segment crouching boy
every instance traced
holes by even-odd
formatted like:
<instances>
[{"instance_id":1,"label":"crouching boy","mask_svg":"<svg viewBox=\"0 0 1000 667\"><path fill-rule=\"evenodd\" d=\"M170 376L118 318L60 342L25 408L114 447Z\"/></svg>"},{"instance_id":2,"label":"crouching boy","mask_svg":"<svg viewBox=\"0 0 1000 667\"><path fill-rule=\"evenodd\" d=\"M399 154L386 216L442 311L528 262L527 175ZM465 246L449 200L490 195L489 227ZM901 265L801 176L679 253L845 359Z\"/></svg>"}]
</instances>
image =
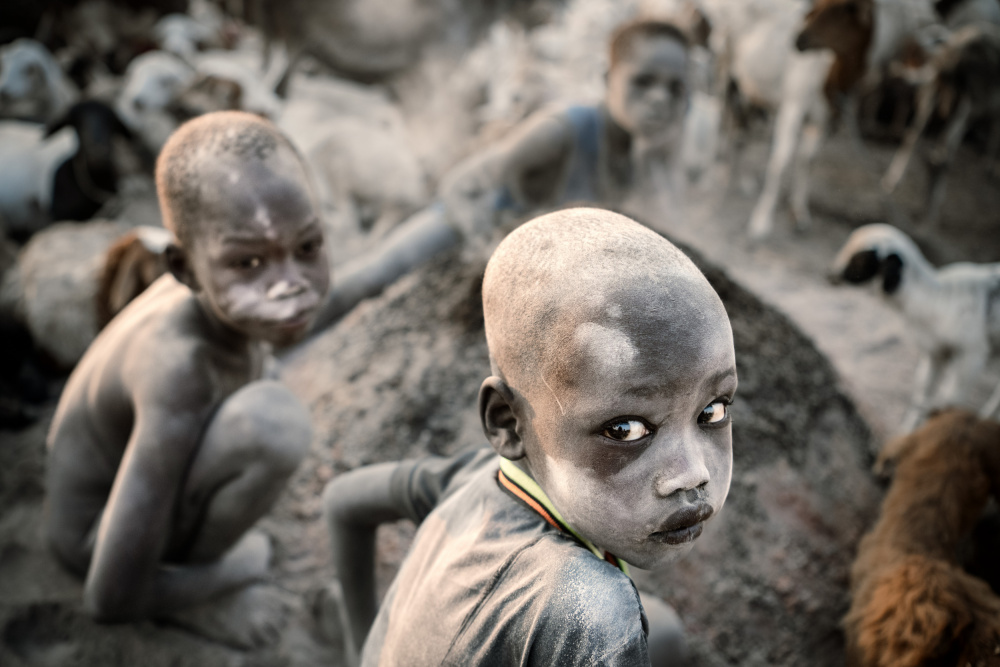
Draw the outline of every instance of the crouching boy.
<instances>
[{"instance_id":1,"label":"crouching boy","mask_svg":"<svg viewBox=\"0 0 1000 667\"><path fill-rule=\"evenodd\" d=\"M46 536L57 557L71 570L85 577L84 606L97 620L110 622L169 617L228 643L247 647L275 637L274 601L243 587L266 576L271 548L265 535L247 530L270 508L307 450L311 436L308 412L286 388L261 378L270 344L286 344L304 335L330 283L322 232L302 161L287 139L271 124L251 114L224 112L202 116L181 127L166 144L157 163L157 184L164 221L176 239L166 253L170 271L122 311L98 336L67 381L49 435ZM203 605L222 596L225 604Z\"/></svg>"},{"instance_id":2,"label":"crouching boy","mask_svg":"<svg viewBox=\"0 0 1000 667\"><path fill-rule=\"evenodd\" d=\"M723 505L730 485L732 453L729 407L737 384L731 328L721 301L700 271L673 244L628 218L600 209L569 209L539 217L512 232L497 248L487 267L483 285L484 320L493 374L482 383L478 411L491 448L448 459L435 458L363 468L333 480L325 492L324 504L351 643L362 646L363 665L649 665L654 642L678 626L665 618L647 635L650 620L629 577L627 563L642 568L661 567L685 552ZM404 517L421 522L411 549L377 614L372 581L373 530L379 522ZM665 664L662 651L653 662Z\"/></svg>"}]
</instances>

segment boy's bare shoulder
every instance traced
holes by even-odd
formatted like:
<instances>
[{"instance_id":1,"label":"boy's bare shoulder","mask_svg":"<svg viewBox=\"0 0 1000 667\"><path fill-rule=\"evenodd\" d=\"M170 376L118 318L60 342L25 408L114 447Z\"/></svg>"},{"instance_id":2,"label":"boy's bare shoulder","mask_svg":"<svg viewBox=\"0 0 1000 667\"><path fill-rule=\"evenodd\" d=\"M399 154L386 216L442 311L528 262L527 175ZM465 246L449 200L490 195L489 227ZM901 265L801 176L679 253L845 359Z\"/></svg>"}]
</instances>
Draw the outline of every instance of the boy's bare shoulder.
<instances>
[{"instance_id":1,"label":"boy's bare shoulder","mask_svg":"<svg viewBox=\"0 0 1000 667\"><path fill-rule=\"evenodd\" d=\"M208 322L191 290L170 276L165 274L111 323L99 336L88 355L91 366L109 381L116 378L122 383L125 394L173 394L179 402L200 402L211 394L217 359L239 356L212 339Z\"/></svg>"}]
</instances>

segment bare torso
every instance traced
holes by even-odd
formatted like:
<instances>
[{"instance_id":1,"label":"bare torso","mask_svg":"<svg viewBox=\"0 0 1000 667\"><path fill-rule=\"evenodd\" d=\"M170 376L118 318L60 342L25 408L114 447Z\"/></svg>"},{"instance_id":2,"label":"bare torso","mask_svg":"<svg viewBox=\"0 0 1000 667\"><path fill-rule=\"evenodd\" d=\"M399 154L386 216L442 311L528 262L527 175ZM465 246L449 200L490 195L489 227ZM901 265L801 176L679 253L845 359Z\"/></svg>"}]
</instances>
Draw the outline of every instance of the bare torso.
<instances>
[{"instance_id":1,"label":"bare torso","mask_svg":"<svg viewBox=\"0 0 1000 667\"><path fill-rule=\"evenodd\" d=\"M111 489L133 435L137 409L143 395L175 392L201 404L200 412L206 425L217 406L239 388L260 377L265 353L262 344L228 336L217 323L210 322L191 291L168 274L157 281L106 328L84 356L67 383L49 435L49 499L54 506L74 506L75 525L60 527L79 535L89 531L107 503ZM170 452L165 455L192 457L197 448L200 433L192 431L187 452ZM165 485L179 486L182 480L164 480ZM158 382L175 385L156 387Z\"/></svg>"}]
</instances>

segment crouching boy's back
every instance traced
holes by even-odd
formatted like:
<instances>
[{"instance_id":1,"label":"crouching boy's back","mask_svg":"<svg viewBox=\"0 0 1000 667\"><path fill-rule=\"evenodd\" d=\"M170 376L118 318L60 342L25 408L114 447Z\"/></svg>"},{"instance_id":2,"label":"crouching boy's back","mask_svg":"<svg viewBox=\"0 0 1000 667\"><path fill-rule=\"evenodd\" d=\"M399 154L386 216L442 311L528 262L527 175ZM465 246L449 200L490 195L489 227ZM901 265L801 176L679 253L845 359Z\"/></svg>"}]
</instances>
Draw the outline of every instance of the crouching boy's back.
<instances>
[{"instance_id":1,"label":"crouching boy's back","mask_svg":"<svg viewBox=\"0 0 1000 667\"><path fill-rule=\"evenodd\" d=\"M403 515L422 523L410 552L379 611L363 648L363 665L498 664L650 664L647 619L625 562L647 569L667 563L687 548L725 501L731 476L731 431L727 408L737 386L731 330L722 304L701 273L669 242L627 218L597 209L572 209L537 218L508 236L493 255L484 277L483 300L492 372L480 388L479 411L491 449L455 457L384 465L343 476L328 487L325 504L345 601L363 627L352 628L356 641L364 636L371 594L351 581L352 558L371 556L352 545L368 544L364 524ZM385 489L359 502L360 487Z\"/></svg>"}]
</instances>

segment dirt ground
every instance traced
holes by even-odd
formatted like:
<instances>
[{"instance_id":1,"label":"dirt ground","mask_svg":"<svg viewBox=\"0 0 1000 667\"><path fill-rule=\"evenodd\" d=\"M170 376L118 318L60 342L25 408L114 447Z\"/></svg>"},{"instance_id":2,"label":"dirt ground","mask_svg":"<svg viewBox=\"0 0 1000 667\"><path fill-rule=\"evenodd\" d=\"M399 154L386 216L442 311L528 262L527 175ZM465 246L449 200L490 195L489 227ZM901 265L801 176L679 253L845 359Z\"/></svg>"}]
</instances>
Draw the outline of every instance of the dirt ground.
<instances>
[{"instance_id":1,"label":"dirt ground","mask_svg":"<svg viewBox=\"0 0 1000 667\"><path fill-rule=\"evenodd\" d=\"M715 178L689 197L689 214L649 216L645 221L691 248L728 307L736 340L740 387L734 410L735 473L727 506L687 556L669 570L636 574L637 584L674 604L687 625L697 665L840 665L844 660L838 621L846 607L847 573L856 541L873 519L882 490L868 471L873 452L893 430L907 404L916 351L911 331L872 292L827 284L823 270L854 225L889 218L874 183L892 155L890 148L869 145L862 155L843 137L835 137L820 154L814 174L814 227L806 233L793 232L782 219L772 241L751 245L743 230L755 197L739 186L762 172L766 143L753 143L727 189ZM285 360L282 377L310 407L316 427L312 453L262 527L277 543L273 585L288 604L287 624L276 646L245 653L202 640L189 632L149 622L128 626L96 626L81 613L81 584L59 568L42 546L38 532L44 494L44 438L53 405L42 420L21 431L0 433L0 650L1 665L297 666L343 664L336 638L320 638L311 615L317 592L331 576L318 496L330 477L362 464L430 453L447 453L484 443L474 411L476 391L488 368L478 291L483 264L454 254L400 280L379 298L364 302L336 326ZM1000 261L1000 187L986 176L981 160L964 148L941 226L930 230L905 219L919 213L923 177L918 169L899 192L896 222L913 233L933 261ZM414 527L400 523L380 531L378 575L383 590L403 556ZM990 368L983 383L998 377Z\"/></svg>"}]
</instances>

